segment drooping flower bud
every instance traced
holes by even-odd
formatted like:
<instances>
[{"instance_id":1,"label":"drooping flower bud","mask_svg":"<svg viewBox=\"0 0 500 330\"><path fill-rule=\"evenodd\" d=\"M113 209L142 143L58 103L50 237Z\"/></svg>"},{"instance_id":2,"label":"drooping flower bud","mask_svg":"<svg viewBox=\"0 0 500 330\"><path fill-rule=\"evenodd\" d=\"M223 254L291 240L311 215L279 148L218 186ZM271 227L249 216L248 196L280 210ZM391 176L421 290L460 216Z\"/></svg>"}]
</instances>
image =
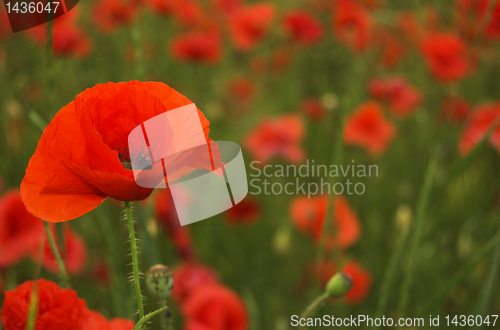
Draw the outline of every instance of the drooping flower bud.
<instances>
[{"instance_id":1,"label":"drooping flower bud","mask_svg":"<svg viewBox=\"0 0 500 330\"><path fill-rule=\"evenodd\" d=\"M333 276L331 277L326 286L326 293L332 298L340 298L349 292L353 285L352 280L350 276L342 272L338 272Z\"/></svg>"},{"instance_id":2,"label":"drooping flower bud","mask_svg":"<svg viewBox=\"0 0 500 330\"><path fill-rule=\"evenodd\" d=\"M166 300L169 296L173 288L173 278L170 269L164 265L158 264L149 268L149 269L146 273L146 285L150 293L159 301Z\"/></svg>"}]
</instances>

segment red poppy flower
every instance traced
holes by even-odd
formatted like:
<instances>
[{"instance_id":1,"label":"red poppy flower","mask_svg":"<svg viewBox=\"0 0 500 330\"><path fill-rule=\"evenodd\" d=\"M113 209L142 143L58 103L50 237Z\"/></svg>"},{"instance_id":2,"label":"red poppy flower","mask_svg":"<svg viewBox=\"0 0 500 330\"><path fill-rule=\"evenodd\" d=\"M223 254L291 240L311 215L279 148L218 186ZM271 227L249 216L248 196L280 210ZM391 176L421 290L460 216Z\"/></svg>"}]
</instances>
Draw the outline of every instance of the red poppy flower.
<instances>
[{"instance_id":1,"label":"red poppy flower","mask_svg":"<svg viewBox=\"0 0 500 330\"><path fill-rule=\"evenodd\" d=\"M247 329L248 323L248 315L244 304L240 297L233 291L221 285L215 284L207 284L198 288L185 302L182 307L187 319L186 330L216 330L220 329L231 330L243 330Z\"/></svg>"},{"instance_id":2,"label":"red poppy flower","mask_svg":"<svg viewBox=\"0 0 500 330\"><path fill-rule=\"evenodd\" d=\"M192 245L191 234L188 226L180 226L180 221L178 218L173 199L169 189L161 189L156 195L155 204L157 219L160 224L165 230L166 233L171 240L180 256L185 260L191 260L195 254Z\"/></svg>"},{"instance_id":3,"label":"red poppy flower","mask_svg":"<svg viewBox=\"0 0 500 330\"><path fill-rule=\"evenodd\" d=\"M389 102L389 107L395 116L402 117L406 117L414 113L421 102L421 93L414 87L408 84L404 78L398 77L391 77L393 78L377 79L372 79L369 85L369 91L372 96L380 100Z\"/></svg>"},{"instance_id":4,"label":"red poppy flower","mask_svg":"<svg viewBox=\"0 0 500 330\"><path fill-rule=\"evenodd\" d=\"M443 102L442 107L442 111L443 117L453 123L461 123L466 119L469 114L470 110L470 106L468 102L462 97L447 96Z\"/></svg>"},{"instance_id":5,"label":"red poppy flower","mask_svg":"<svg viewBox=\"0 0 500 330\"><path fill-rule=\"evenodd\" d=\"M298 10L287 12L283 18L283 25L285 30L291 37L294 42L300 43L306 45L317 43L321 39L324 34L324 30L320 23L315 17L308 13L304 11Z\"/></svg>"},{"instance_id":6,"label":"red poppy flower","mask_svg":"<svg viewBox=\"0 0 500 330\"><path fill-rule=\"evenodd\" d=\"M364 302L369 295L372 283L373 282L371 274L360 265L360 264L353 260L350 260L343 268L342 272L343 272L350 276L353 282L353 286L350 290L344 297L345 301L351 304L359 304Z\"/></svg>"},{"instance_id":7,"label":"red poppy flower","mask_svg":"<svg viewBox=\"0 0 500 330\"><path fill-rule=\"evenodd\" d=\"M73 231L69 226L65 226L64 236L65 246L64 253L62 254L68 274L78 274L82 272L86 264L87 258L87 253L86 246L82 238L73 232ZM59 273L59 268L47 238L45 241L45 246L42 261L43 266L53 273ZM33 249L32 259L37 260L38 256L38 249ZM55 229L54 225L50 228L53 232L54 237L56 237Z\"/></svg>"},{"instance_id":8,"label":"red poppy flower","mask_svg":"<svg viewBox=\"0 0 500 330\"><path fill-rule=\"evenodd\" d=\"M216 8L221 12L226 14L230 14L236 11L242 6L243 0L213 0L211 1L215 8Z\"/></svg>"},{"instance_id":9,"label":"red poppy flower","mask_svg":"<svg viewBox=\"0 0 500 330\"><path fill-rule=\"evenodd\" d=\"M230 16L230 32L233 43L238 50L245 51L251 50L259 42L266 36L271 26L275 13L275 8L273 4L265 2L261 2L255 4L243 6Z\"/></svg>"},{"instance_id":10,"label":"red poppy flower","mask_svg":"<svg viewBox=\"0 0 500 330\"><path fill-rule=\"evenodd\" d=\"M328 196L318 196L309 198L305 197L296 197L292 202L290 206L290 212L292 220L299 230L312 236L317 244L320 240L325 223L327 208L329 201ZM339 247L344 248L351 246L358 241L361 234L361 226L356 214L350 207L346 198L340 195L335 198L334 228L330 228L334 234L332 244L338 244Z\"/></svg>"},{"instance_id":11,"label":"red poppy flower","mask_svg":"<svg viewBox=\"0 0 500 330\"><path fill-rule=\"evenodd\" d=\"M132 22L137 9L134 2L129 0L102 0L97 3L93 9L93 18L96 25L100 30L106 33L114 32L120 25L130 25Z\"/></svg>"},{"instance_id":12,"label":"red poppy flower","mask_svg":"<svg viewBox=\"0 0 500 330\"><path fill-rule=\"evenodd\" d=\"M306 114L309 117L315 121L319 121L323 119L326 113L326 109L320 101L316 99L310 98L311 99L306 99L302 102L300 106L300 110Z\"/></svg>"},{"instance_id":13,"label":"red poppy flower","mask_svg":"<svg viewBox=\"0 0 500 330\"><path fill-rule=\"evenodd\" d=\"M176 0L144 0L146 5L152 10L152 11L165 16L172 14L174 12L176 5Z\"/></svg>"},{"instance_id":14,"label":"red poppy flower","mask_svg":"<svg viewBox=\"0 0 500 330\"><path fill-rule=\"evenodd\" d=\"M201 26L204 21L204 17L202 9L199 2L195 0L176 0L175 3L173 15L177 22L184 26L191 27Z\"/></svg>"},{"instance_id":15,"label":"red poppy flower","mask_svg":"<svg viewBox=\"0 0 500 330\"><path fill-rule=\"evenodd\" d=\"M339 41L356 51L360 52L366 50L371 41L372 31L372 20L370 14L362 4L355 0L337 0L334 5L333 20L334 33Z\"/></svg>"},{"instance_id":16,"label":"red poppy flower","mask_svg":"<svg viewBox=\"0 0 500 330\"><path fill-rule=\"evenodd\" d=\"M461 155L465 155L471 151L494 124L496 127L489 140L490 144L495 147L500 154L500 118L499 120L500 112L500 103L493 103L479 106L478 108L473 111L467 125L461 135L459 141L459 151Z\"/></svg>"},{"instance_id":17,"label":"red poppy flower","mask_svg":"<svg viewBox=\"0 0 500 330\"><path fill-rule=\"evenodd\" d=\"M85 321L83 325L82 329L95 330L132 330L136 324L132 321L127 319L121 318L117 318L110 320L106 319L104 316L97 312L91 311L88 317Z\"/></svg>"},{"instance_id":18,"label":"red poppy flower","mask_svg":"<svg viewBox=\"0 0 500 330\"><path fill-rule=\"evenodd\" d=\"M36 318L36 330L50 330L54 329L63 330L71 330L80 329L88 316L89 312L83 299L78 298L77 294L74 290L66 289L62 289L54 283L43 279L37 280L38 304L38 310ZM6 292L4 301L2 311L0 316L6 330L25 330L33 285L34 281L28 281L11 291Z\"/></svg>"},{"instance_id":19,"label":"red poppy flower","mask_svg":"<svg viewBox=\"0 0 500 330\"><path fill-rule=\"evenodd\" d=\"M170 48L173 55L176 59L181 60L199 62L209 64L214 64L220 61L222 47L219 32L217 31L206 32L200 31L191 32L174 38L171 42Z\"/></svg>"},{"instance_id":20,"label":"red poppy flower","mask_svg":"<svg viewBox=\"0 0 500 330\"><path fill-rule=\"evenodd\" d=\"M92 43L90 38L85 34L83 29L77 24L80 14L79 8L74 8L73 10L54 20L53 29L52 49L55 55L67 56L84 57L89 55L92 48ZM45 45L47 38L47 30L45 25L40 25L27 30L27 35L42 46Z\"/></svg>"},{"instance_id":21,"label":"red poppy flower","mask_svg":"<svg viewBox=\"0 0 500 330\"><path fill-rule=\"evenodd\" d=\"M229 93L238 100L241 104L247 104L251 102L254 97L256 92L256 88L254 83L250 80L244 77L238 77L230 81L228 88Z\"/></svg>"},{"instance_id":22,"label":"red poppy flower","mask_svg":"<svg viewBox=\"0 0 500 330\"><path fill-rule=\"evenodd\" d=\"M264 162L268 162L273 156L281 156L290 161L296 163L301 161L304 156L304 152L300 146L300 142L303 138L304 134L303 122L299 117L291 115L287 115L274 119L268 119L264 120L251 132L247 135L244 142L246 147L257 161Z\"/></svg>"},{"instance_id":23,"label":"red poppy flower","mask_svg":"<svg viewBox=\"0 0 500 330\"><path fill-rule=\"evenodd\" d=\"M377 32L378 42L381 48L381 60L383 65L389 68L395 68L400 62L407 53L405 45L399 38L392 34L384 30Z\"/></svg>"},{"instance_id":24,"label":"red poppy flower","mask_svg":"<svg viewBox=\"0 0 500 330\"><path fill-rule=\"evenodd\" d=\"M106 286L110 285L110 273L108 264L104 259L98 261L93 265L92 272L92 276L99 282Z\"/></svg>"},{"instance_id":25,"label":"red poppy flower","mask_svg":"<svg viewBox=\"0 0 500 330\"><path fill-rule=\"evenodd\" d=\"M466 35L473 39L479 31L482 32L486 36L493 39L500 39L500 3L493 4L491 0L460 0L458 3L458 19L460 27L464 31ZM486 19L485 15L490 15L490 6L494 5L493 11L491 13L491 17L488 17L489 21L483 21ZM485 29L481 31L477 28L483 24L486 24Z\"/></svg>"},{"instance_id":26,"label":"red poppy flower","mask_svg":"<svg viewBox=\"0 0 500 330\"><path fill-rule=\"evenodd\" d=\"M8 267L16 263L30 252L32 248L39 247L38 244L43 237L44 231L42 222L27 211L20 194L18 191L9 191L0 200L0 268Z\"/></svg>"},{"instance_id":27,"label":"red poppy flower","mask_svg":"<svg viewBox=\"0 0 500 330\"><path fill-rule=\"evenodd\" d=\"M226 211L225 213L227 221L231 224L253 224L260 217L261 213L261 207L259 201L251 196L247 196L246 198L242 200L242 201Z\"/></svg>"},{"instance_id":28,"label":"red poppy flower","mask_svg":"<svg viewBox=\"0 0 500 330\"><path fill-rule=\"evenodd\" d=\"M201 287L207 284L213 284L219 281L217 274L210 268L195 262L187 262L178 267L173 270L174 287L172 293L173 298L182 303Z\"/></svg>"},{"instance_id":29,"label":"red poppy flower","mask_svg":"<svg viewBox=\"0 0 500 330\"><path fill-rule=\"evenodd\" d=\"M28 211L45 221L58 222L74 219L92 210L102 203L107 196L124 201L140 200L147 198L153 189L140 187L135 181L133 173L129 166L124 166L131 160L128 151L128 136L131 130L148 119L165 112L192 103L188 99L163 83L132 81L134 82L100 84L81 93L73 101L60 110L44 131L34 155L30 161L21 185L21 194ZM198 109L200 121L206 137L208 140L209 123Z\"/></svg>"},{"instance_id":30,"label":"red poppy flower","mask_svg":"<svg viewBox=\"0 0 500 330\"><path fill-rule=\"evenodd\" d=\"M463 78L469 68L467 57L466 46L459 36L451 33L443 34L430 34L424 38L421 45L421 49L426 62L433 75L439 80L444 82L457 81Z\"/></svg>"},{"instance_id":31,"label":"red poppy flower","mask_svg":"<svg viewBox=\"0 0 500 330\"><path fill-rule=\"evenodd\" d=\"M344 130L343 137L345 143L361 146L374 156L378 156L385 152L390 142L396 134L396 129L393 124L384 118L380 105L374 102L365 102L348 117Z\"/></svg>"}]
</instances>

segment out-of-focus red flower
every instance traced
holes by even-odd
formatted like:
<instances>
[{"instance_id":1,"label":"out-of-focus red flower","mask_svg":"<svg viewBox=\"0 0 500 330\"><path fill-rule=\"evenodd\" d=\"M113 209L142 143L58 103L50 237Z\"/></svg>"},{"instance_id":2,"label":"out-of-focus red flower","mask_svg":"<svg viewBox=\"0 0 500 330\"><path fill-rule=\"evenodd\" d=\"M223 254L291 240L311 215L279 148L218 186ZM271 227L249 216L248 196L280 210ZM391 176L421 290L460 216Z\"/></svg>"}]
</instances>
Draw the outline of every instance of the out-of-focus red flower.
<instances>
[{"instance_id":1,"label":"out-of-focus red flower","mask_svg":"<svg viewBox=\"0 0 500 330\"><path fill-rule=\"evenodd\" d=\"M27 211L20 194L18 190L14 190L6 193L0 200L0 268L8 267L16 263L22 258L26 256L34 248L40 246L38 244L43 237L44 231L42 222Z\"/></svg>"},{"instance_id":2,"label":"out-of-focus red flower","mask_svg":"<svg viewBox=\"0 0 500 330\"><path fill-rule=\"evenodd\" d=\"M458 22L459 26L466 36L471 39L478 37L478 33L482 33L487 37L494 39L500 39L500 3L493 4L492 0L460 0L457 2ZM479 27L484 27L484 30L479 31ZM484 20L489 19L489 22ZM490 7L494 5L494 8ZM490 13L491 8L492 10L491 14Z\"/></svg>"},{"instance_id":3,"label":"out-of-focus red flower","mask_svg":"<svg viewBox=\"0 0 500 330\"><path fill-rule=\"evenodd\" d=\"M356 0L336 0L333 11L333 24L334 32L338 40L346 45L355 51L361 52L366 50L371 41L373 31L372 20L370 15L366 8L361 3Z\"/></svg>"},{"instance_id":4,"label":"out-of-focus red flower","mask_svg":"<svg viewBox=\"0 0 500 330\"><path fill-rule=\"evenodd\" d=\"M109 269L108 263L104 260L99 260L93 265L92 274L95 279L104 285L107 286L110 284L110 280Z\"/></svg>"},{"instance_id":5,"label":"out-of-focus red flower","mask_svg":"<svg viewBox=\"0 0 500 330\"><path fill-rule=\"evenodd\" d=\"M128 0L100 0L93 9L93 19L96 25L102 32L109 33L114 32L120 25L130 25L132 22L137 9L134 1Z\"/></svg>"},{"instance_id":6,"label":"out-of-focus red flower","mask_svg":"<svg viewBox=\"0 0 500 330\"><path fill-rule=\"evenodd\" d=\"M246 147L252 154L255 160L263 163L268 162L273 156L281 156L293 163L300 162L304 157L304 150L299 146L304 134L304 129L302 120L299 117L291 115L287 115L274 119L265 119L251 132L246 137L244 143Z\"/></svg>"},{"instance_id":7,"label":"out-of-focus red flower","mask_svg":"<svg viewBox=\"0 0 500 330\"><path fill-rule=\"evenodd\" d=\"M89 315L83 324L82 330L132 330L136 324L132 321L127 319L121 318L115 318L111 320L106 319L105 317L98 312L91 311Z\"/></svg>"},{"instance_id":8,"label":"out-of-focus red flower","mask_svg":"<svg viewBox=\"0 0 500 330\"><path fill-rule=\"evenodd\" d=\"M353 286L349 292L344 296L345 301L351 304L359 304L364 302L369 295L372 283L372 277L370 273L365 269L357 262L351 259L343 268L342 272L343 272L350 276L353 282Z\"/></svg>"},{"instance_id":9,"label":"out-of-focus red flower","mask_svg":"<svg viewBox=\"0 0 500 330\"><path fill-rule=\"evenodd\" d=\"M78 274L82 272L86 264L87 258L87 253L86 246L82 238L73 232L73 231L67 224L64 233L65 247L62 254L68 274ZM56 273L60 272L57 263L47 238L45 241L45 246L42 261L43 266L52 272ZM34 248L32 256L35 261L38 256L38 249ZM54 236L57 237L54 226L50 226ZM60 247L60 242L57 243Z\"/></svg>"},{"instance_id":10,"label":"out-of-focus red flower","mask_svg":"<svg viewBox=\"0 0 500 330\"><path fill-rule=\"evenodd\" d=\"M128 135L134 128L150 118L170 110L193 103L185 97L163 83L133 81L125 83L114 83L100 84L81 93L73 101L60 110L45 130L31 159L21 184L21 195L28 211L43 220L53 222L61 222L76 218L92 210L102 203L107 196L124 201L141 200L149 196L153 189L140 187L136 182L132 171L123 165L131 160L128 151ZM200 122L208 142L209 123L203 114L198 110Z\"/></svg>"},{"instance_id":11,"label":"out-of-focus red flower","mask_svg":"<svg viewBox=\"0 0 500 330\"><path fill-rule=\"evenodd\" d=\"M437 79L444 82L457 81L461 80L467 72L469 67L467 56L466 46L459 36L451 33L436 34L436 33L427 35L423 40L421 44L422 53L430 70L435 77Z\"/></svg>"},{"instance_id":12,"label":"out-of-focus red flower","mask_svg":"<svg viewBox=\"0 0 500 330\"><path fill-rule=\"evenodd\" d=\"M71 330L80 329L89 315L89 311L84 300L79 298L74 290L66 289L62 289L56 284L50 281L43 279L37 280L38 304L38 309L36 319L36 330L50 330L54 329L63 330ZM33 281L28 281L11 291L6 292L1 314L0 316L6 330L22 330L26 329L26 322L29 311L30 299L34 283Z\"/></svg>"},{"instance_id":13,"label":"out-of-focus red flower","mask_svg":"<svg viewBox=\"0 0 500 330\"><path fill-rule=\"evenodd\" d=\"M248 51L255 47L267 34L271 26L275 13L275 8L273 4L264 2L248 5L241 7L231 15L229 25L232 40L236 48L241 51Z\"/></svg>"},{"instance_id":14,"label":"out-of-focus red flower","mask_svg":"<svg viewBox=\"0 0 500 330\"><path fill-rule=\"evenodd\" d=\"M384 118L380 104L370 101L359 106L348 118L343 133L343 139L346 144L351 144L360 146L364 148L370 153L375 156L379 156L383 154L394 137L396 133L396 128L392 123Z\"/></svg>"},{"instance_id":15,"label":"out-of-focus red flower","mask_svg":"<svg viewBox=\"0 0 500 330\"><path fill-rule=\"evenodd\" d=\"M457 97L449 96L444 99L442 106L442 113L443 117L453 123L460 123L464 121L468 117L470 110L470 106L466 99L462 97Z\"/></svg>"},{"instance_id":16,"label":"out-of-focus red flower","mask_svg":"<svg viewBox=\"0 0 500 330\"><path fill-rule=\"evenodd\" d=\"M322 26L318 20L313 16L305 11L299 10L294 10L287 12L283 18L283 26L288 35L290 35L293 41L304 45L308 45L316 43L322 38L324 34L324 30Z\"/></svg>"},{"instance_id":17,"label":"out-of-focus red flower","mask_svg":"<svg viewBox=\"0 0 500 330\"><path fill-rule=\"evenodd\" d=\"M208 284L200 287L185 302L182 307L187 319L186 330L214 330L218 329L233 330L243 330L247 329L248 323L248 317L245 305L242 300L235 292L224 286L217 284Z\"/></svg>"},{"instance_id":18,"label":"out-of-focus red flower","mask_svg":"<svg viewBox=\"0 0 500 330\"><path fill-rule=\"evenodd\" d=\"M299 108L303 112L309 117L315 121L319 121L323 119L326 113L326 109L323 105L318 99L311 98L309 99L305 99L301 104Z\"/></svg>"},{"instance_id":19,"label":"out-of-focus red flower","mask_svg":"<svg viewBox=\"0 0 500 330\"><path fill-rule=\"evenodd\" d=\"M251 224L255 222L259 218L261 214L261 206L258 200L249 196L248 196L237 204L225 212L226 218L229 223L234 224Z\"/></svg>"},{"instance_id":20,"label":"out-of-focus red flower","mask_svg":"<svg viewBox=\"0 0 500 330\"><path fill-rule=\"evenodd\" d=\"M174 287L172 293L173 298L182 303L187 299L202 286L219 282L218 276L215 271L208 267L196 262L187 262L178 267L173 270Z\"/></svg>"},{"instance_id":21,"label":"out-of-focus red flower","mask_svg":"<svg viewBox=\"0 0 500 330\"><path fill-rule=\"evenodd\" d=\"M229 93L239 101L240 103L245 104L251 103L254 97L256 92L256 88L254 83L249 79L245 77L238 77L230 81L228 88Z\"/></svg>"},{"instance_id":22,"label":"out-of-focus red flower","mask_svg":"<svg viewBox=\"0 0 500 330\"><path fill-rule=\"evenodd\" d=\"M190 32L176 37L171 41L170 48L174 57L179 60L199 62L209 64L214 64L220 61L222 46L219 31L214 30L209 32L201 31Z\"/></svg>"},{"instance_id":23,"label":"out-of-focus red flower","mask_svg":"<svg viewBox=\"0 0 500 330\"><path fill-rule=\"evenodd\" d=\"M500 153L500 103L492 103L490 104L485 104L477 107L472 113L465 128L461 134L458 147L461 155L466 155L475 147L493 125L496 125L493 132L489 139L490 144Z\"/></svg>"},{"instance_id":24,"label":"out-of-focus red flower","mask_svg":"<svg viewBox=\"0 0 500 330\"><path fill-rule=\"evenodd\" d=\"M290 49L289 49L285 47L281 47L274 51L274 52L271 57L270 64L270 66L273 72L279 73L283 72L287 68L288 68L292 61L292 57L291 54Z\"/></svg>"},{"instance_id":25,"label":"out-of-focus red flower","mask_svg":"<svg viewBox=\"0 0 500 330\"><path fill-rule=\"evenodd\" d=\"M405 56L407 52L404 44L395 36L387 31L384 30L377 32L377 36L378 42L381 48L381 58L382 64L389 68L394 68L400 63L401 59Z\"/></svg>"},{"instance_id":26,"label":"out-of-focus red flower","mask_svg":"<svg viewBox=\"0 0 500 330\"><path fill-rule=\"evenodd\" d=\"M216 8L221 12L225 14L230 14L234 12L239 9L242 5L243 4L243 0L211 0L212 4Z\"/></svg>"},{"instance_id":27,"label":"out-of-focus red flower","mask_svg":"<svg viewBox=\"0 0 500 330\"><path fill-rule=\"evenodd\" d=\"M402 12L399 17L398 23L402 31L403 35L411 41L413 45L418 45L421 38L424 32L422 27L417 18L413 12Z\"/></svg>"},{"instance_id":28,"label":"out-of-focus red flower","mask_svg":"<svg viewBox=\"0 0 500 330\"><path fill-rule=\"evenodd\" d=\"M299 230L312 236L317 244L321 237L324 228L328 203L329 203L328 196L318 196L310 198L305 197L296 197L292 202L290 206L290 212L292 220ZM361 234L361 225L356 214L350 207L346 198L342 196L336 196L335 200L334 225L330 229L334 234L332 244L337 245L342 248L346 248L352 245L358 241Z\"/></svg>"},{"instance_id":29,"label":"out-of-focus red flower","mask_svg":"<svg viewBox=\"0 0 500 330\"><path fill-rule=\"evenodd\" d=\"M155 204L157 219L160 224L164 229L166 233L171 240L180 256L185 260L190 260L194 258L194 251L192 245L191 234L188 226L181 226L178 217L170 190L168 189L160 189L156 195Z\"/></svg>"},{"instance_id":30,"label":"out-of-focus red flower","mask_svg":"<svg viewBox=\"0 0 500 330\"><path fill-rule=\"evenodd\" d=\"M92 48L92 43L90 38L85 34L83 29L77 24L80 15L80 11L75 7L73 10L57 18L53 22L53 30L52 49L55 55L67 56L84 57L89 55ZM46 43L47 37L46 25L39 25L26 31L27 35L42 46Z\"/></svg>"},{"instance_id":31,"label":"out-of-focus red flower","mask_svg":"<svg viewBox=\"0 0 500 330\"><path fill-rule=\"evenodd\" d=\"M392 77L390 78L376 78L371 80L368 88L371 95L372 96L380 100L388 102L390 110L392 111L395 116L402 117L406 117L414 113L414 112L421 103L421 93L414 87L408 84L404 78L400 77Z\"/></svg>"},{"instance_id":32,"label":"out-of-focus red flower","mask_svg":"<svg viewBox=\"0 0 500 330\"><path fill-rule=\"evenodd\" d=\"M11 30L9 19L6 10L2 10L4 8L0 9L0 41L1 41L11 35L12 35L12 28Z\"/></svg>"},{"instance_id":33,"label":"out-of-focus red flower","mask_svg":"<svg viewBox=\"0 0 500 330\"><path fill-rule=\"evenodd\" d=\"M144 0L144 2L152 11L165 16L169 15L173 13L176 7L176 0Z\"/></svg>"}]
</instances>

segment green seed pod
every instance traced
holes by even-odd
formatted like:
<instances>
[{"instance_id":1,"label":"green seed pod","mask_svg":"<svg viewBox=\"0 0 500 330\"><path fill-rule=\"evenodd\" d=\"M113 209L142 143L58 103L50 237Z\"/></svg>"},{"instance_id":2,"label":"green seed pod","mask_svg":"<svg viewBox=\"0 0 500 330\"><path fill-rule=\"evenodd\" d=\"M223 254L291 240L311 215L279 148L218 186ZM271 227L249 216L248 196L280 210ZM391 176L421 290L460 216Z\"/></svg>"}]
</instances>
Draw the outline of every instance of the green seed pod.
<instances>
[{"instance_id":1,"label":"green seed pod","mask_svg":"<svg viewBox=\"0 0 500 330\"><path fill-rule=\"evenodd\" d=\"M158 264L149 268L149 269L146 273L146 284L147 288L152 295L159 301L166 300L169 296L173 288L173 278L170 269L164 265Z\"/></svg>"},{"instance_id":2,"label":"green seed pod","mask_svg":"<svg viewBox=\"0 0 500 330\"><path fill-rule=\"evenodd\" d=\"M326 286L326 291L328 295L332 298L340 298L349 292L353 285L351 277L344 273L340 272L332 276Z\"/></svg>"}]
</instances>

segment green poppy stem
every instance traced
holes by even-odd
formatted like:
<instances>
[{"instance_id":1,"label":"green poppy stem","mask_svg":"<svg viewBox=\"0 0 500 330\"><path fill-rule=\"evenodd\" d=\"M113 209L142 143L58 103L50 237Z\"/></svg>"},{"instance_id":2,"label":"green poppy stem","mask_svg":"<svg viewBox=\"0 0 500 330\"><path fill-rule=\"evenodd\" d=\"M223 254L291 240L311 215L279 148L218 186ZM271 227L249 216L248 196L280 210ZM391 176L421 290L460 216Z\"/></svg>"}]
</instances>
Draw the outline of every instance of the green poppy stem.
<instances>
[{"instance_id":1,"label":"green poppy stem","mask_svg":"<svg viewBox=\"0 0 500 330\"><path fill-rule=\"evenodd\" d=\"M44 225L46 233L52 252L55 257L56 261L58 265L61 281L61 286L66 289L69 285L69 281L68 274L66 270L65 266L58 248L55 241L52 231L51 231L49 223L44 221Z\"/></svg>"},{"instance_id":2,"label":"green poppy stem","mask_svg":"<svg viewBox=\"0 0 500 330\"><path fill-rule=\"evenodd\" d=\"M137 302L139 314L139 318L142 319L145 315L144 313L143 300L141 291L139 275L138 258L137 245L134 224L130 202L125 202L126 213L126 217L128 226L130 243L131 249L132 260L133 274L133 279Z\"/></svg>"},{"instance_id":3,"label":"green poppy stem","mask_svg":"<svg viewBox=\"0 0 500 330\"><path fill-rule=\"evenodd\" d=\"M301 316L301 318L305 319L309 318L314 311L327 300L329 296L327 292L324 292L324 293L316 298L304 311ZM305 329L305 327L301 327L301 329Z\"/></svg>"}]
</instances>

